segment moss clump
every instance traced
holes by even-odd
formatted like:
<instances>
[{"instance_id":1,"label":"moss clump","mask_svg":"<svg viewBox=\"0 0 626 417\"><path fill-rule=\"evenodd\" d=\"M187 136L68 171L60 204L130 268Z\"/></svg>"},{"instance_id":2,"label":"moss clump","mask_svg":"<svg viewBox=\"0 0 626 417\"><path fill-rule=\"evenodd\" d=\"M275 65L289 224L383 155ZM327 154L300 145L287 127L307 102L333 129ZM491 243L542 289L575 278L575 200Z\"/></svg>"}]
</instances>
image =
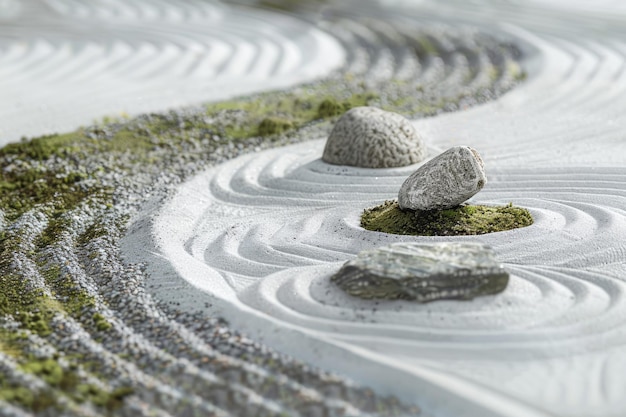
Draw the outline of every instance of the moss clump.
<instances>
[{"instance_id":1,"label":"moss clump","mask_svg":"<svg viewBox=\"0 0 626 417\"><path fill-rule=\"evenodd\" d=\"M94 313L93 318L94 322L98 331L105 331L109 330L112 326L106 319L103 315L99 313Z\"/></svg>"},{"instance_id":2,"label":"moss clump","mask_svg":"<svg viewBox=\"0 0 626 417\"><path fill-rule=\"evenodd\" d=\"M21 214L37 205L44 204L51 204L53 211L64 212L69 207L73 207L80 201L89 196L94 195L101 191L95 188L89 189L81 185L81 181L87 177L83 172L54 172L38 167L15 171L4 170L0 175L0 206L5 212L8 219L13 220Z\"/></svg>"},{"instance_id":3,"label":"moss clump","mask_svg":"<svg viewBox=\"0 0 626 417\"><path fill-rule=\"evenodd\" d=\"M46 337L51 333L50 322L55 314L63 310L61 304L44 293L39 289L31 290L27 289L23 278L14 274L7 274L0 277L0 316L6 316L10 315L21 324L22 328L30 331L42 337ZM14 338L19 338L18 333L13 332L7 333L0 331L0 339L5 347L13 349L12 342Z\"/></svg>"},{"instance_id":4,"label":"moss clump","mask_svg":"<svg viewBox=\"0 0 626 417\"><path fill-rule=\"evenodd\" d=\"M119 409L123 404L124 399L134 393L133 389L129 387L123 387L115 389L109 392L101 389L93 384L80 384L76 386L75 394L73 399L79 403L87 401L110 412Z\"/></svg>"},{"instance_id":5,"label":"moss clump","mask_svg":"<svg viewBox=\"0 0 626 417\"><path fill-rule=\"evenodd\" d=\"M368 105L372 101L380 97L374 93L363 93L361 94L355 94L343 101L339 101L334 98L326 98L320 102L317 108L317 118L324 119L340 115L349 110L355 107L364 106Z\"/></svg>"},{"instance_id":6,"label":"moss clump","mask_svg":"<svg viewBox=\"0 0 626 417\"><path fill-rule=\"evenodd\" d=\"M293 123L290 121L282 118L276 117L267 117L261 121L258 127L258 134L261 136L268 136L281 133L288 130L293 128Z\"/></svg>"},{"instance_id":7,"label":"moss clump","mask_svg":"<svg viewBox=\"0 0 626 417\"><path fill-rule=\"evenodd\" d=\"M35 413L51 410L53 407L57 408L57 399L51 391L45 391L33 392L25 387L18 386L5 383L0 383L0 400L19 405L20 406Z\"/></svg>"},{"instance_id":8,"label":"moss clump","mask_svg":"<svg viewBox=\"0 0 626 417\"><path fill-rule=\"evenodd\" d=\"M34 312L32 311L17 311L15 314L15 318L22 324L23 328L27 329L36 334L45 337L52 333L49 323L53 315L52 311L46 309L46 310ZM42 296L42 298L47 298L46 296Z\"/></svg>"},{"instance_id":9,"label":"moss clump","mask_svg":"<svg viewBox=\"0 0 626 417\"><path fill-rule=\"evenodd\" d=\"M46 135L30 140L23 139L18 143L11 143L0 149L0 157L12 155L18 156L21 159L31 159L39 161L44 161L54 155L65 155L72 152L76 149L73 145L76 140L80 138L80 131L59 135L58 134Z\"/></svg>"},{"instance_id":10,"label":"moss clump","mask_svg":"<svg viewBox=\"0 0 626 417\"><path fill-rule=\"evenodd\" d=\"M134 394L134 388L125 386L117 388L110 392L106 393L103 404L96 404L103 406L108 410L113 411L121 407L126 397L130 396Z\"/></svg>"},{"instance_id":11,"label":"moss clump","mask_svg":"<svg viewBox=\"0 0 626 417\"><path fill-rule=\"evenodd\" d=\"M365 210L361 218L361 226L368 230L404 235L436 236L476 235L504 231L528 226L534 223L531 214L525 209L510 205L496 207L488 206L461 205L455 208L444 210L420 211L402 210L396 201L387 201L379 206Z\"/></svg>"},{"instance_id":12,"label":"moss clump","mask_svg":"<svg viewBox=\"0 0 626 417\"><path fill-rule=\"evenodd\" d=\"M314 85L307 89L300 89L284 93L269 93L206 105L206 112L209 122L197 121L183 129L198 129L213 130L226 137L237 140L245 139L256 135L263 136L268 136L296 129L313 122L336 116L354 107L368 105L380 96L376 93L366 90L346 96L340 93L335 83ZM216 116L224 112L232 116L229 122L220 122Z\"/></svg>"},{"instance_id":13,"label":"moss clump","mask_svg":"<svg viewBox=\"0 0 626 417\"><path fill-rule=\"evenodd\" d=\"M331 117L342 114L346 110L344 105L340 103L337 100L330 98L324 100L319 104L318 109L318 116L321 118L326 118Z\"/></svg>"},{"instance_id":14,"label":"moss clump","mask_svg":"<svg viewBox=\"0 0 626 417\"><path fill-rule=\"evenodd\" d=\"M99 407L112 411L119 408L126 397L133 394L134 390L130 387L121 387L107 391L93 384L81 382L82 379L74 369L63 369L55 359L49 358L45 359L32 359L19 366L23 372L35 375L43 380L52 388L60 389L64 395L77 403L90 402ZM57 401L51 391L40 392L35 395L29 395L23 392L23 388L13 386L5 383L0 385L0 399L19 404L34 411L41 411L57 405Z\"/></svg>"},{"instance_id":15,"label":"moss clump","mask_svg":"<svg viewBox=\"0 0 626 417\"><path fill-rule=\"evenodd\" d=\"M28 362L22 366L22 370L27 373L30 373L38 376L51 386L59 386L64 378L64 372L60 365L54 359L43 359L41 360L35 360Z\"/></svg>"}]
</instances>

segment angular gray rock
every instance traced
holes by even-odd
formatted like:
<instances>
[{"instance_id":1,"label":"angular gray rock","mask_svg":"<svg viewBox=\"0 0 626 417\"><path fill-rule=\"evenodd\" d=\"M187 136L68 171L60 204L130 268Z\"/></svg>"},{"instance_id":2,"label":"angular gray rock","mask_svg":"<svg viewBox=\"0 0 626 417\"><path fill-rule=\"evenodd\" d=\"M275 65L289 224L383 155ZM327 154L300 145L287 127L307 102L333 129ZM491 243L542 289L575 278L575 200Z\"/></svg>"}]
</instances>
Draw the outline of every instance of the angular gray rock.
<instances>
[{"instance_id":1,"label":"angular gray rock","mask_svg":"<svg viewBox=\"0 0 626 417\"><path fill-rule=\"evenodd\" d=\"M438 210L456 207L480 191L487 182L483 161L477 151L467 146L457 146L449 149L421 166L405 180L400 189L398 196L399 208L415 210Z\"/></svg>"},{"instance_id":2,"label":"angular gray rock","mask_svg":"<svg viewBox=\"0 0 626 417\"><path fill-rule=\"evenodd\" d=\"M322 159L328 163L338 165L345 165L368 168L384 168L406 166L416 163L424 159L426 155L425 145L413 126L407 119L398 114L384 111L374 107L356 107L345 113L337 122L330 134L325 146Z\"/></svg>"},{"instance_id":3,"label":"angular gray rock","mask_svg":"<svg viewBox=\"0 0 626 417\"><path fill-rule=\"evenodd\" d=\"M402 299L426 302L442 299L471 299L477 296L495 294L505 290L510 276L496 259L494 252L489 246L478 243L436 243L432 244L408 242L395 244L359 253L356 259L347 262L330 279L350 295L366 299Z\"/></svg>"}]
</instances>

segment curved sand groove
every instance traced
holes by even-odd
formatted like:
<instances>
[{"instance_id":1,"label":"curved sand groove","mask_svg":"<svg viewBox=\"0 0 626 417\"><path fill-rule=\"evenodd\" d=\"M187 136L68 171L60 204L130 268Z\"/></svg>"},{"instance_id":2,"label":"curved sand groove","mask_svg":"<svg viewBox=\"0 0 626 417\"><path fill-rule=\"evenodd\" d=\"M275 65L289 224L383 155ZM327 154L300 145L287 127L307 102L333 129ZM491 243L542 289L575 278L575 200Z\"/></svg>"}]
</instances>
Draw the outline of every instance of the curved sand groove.
<instances>
[{"instance_id":1,"label":"curved sand groove","mask_svg":"<svg viewBox=\"0 0 626 417\"><path fill-rule=\"evenodd\" d=\"M360 209L393 197L408 168L381 172L330 167L320 162L321 142L234 160L185 185L157 219L157 239L153 241L143 220L132 226L123 251L149 261L153 276L146 290L143 266L119 262L120 214L85 201L65 214L56 237L40 253L41 243L58 227L41 206L26 212L3 231L3 260L31 286L67 303L67 281L94 299L95 308L55 315L46 339L24 329L30 352L79 358L81 378L109 390L132 380L134 392L115 413L119 415L304 415L382 415L380 398L339 379L292 362L231 331L218 322L174 312L155 302L148 291L191 310L221 312L241 329L314 364L349 374L359 381L425 406L426 410L440 415L619 415L623 407L623 262L624 203L621 102L624 61L620 19L593 11L597 21L589 23L582 13L502 2L444 4L421 2L419 10L371 10L359 3L359 12L371 19L355 19L349 10L338 24L325 23L345 47L345 69L368 81L393 78L423 81L426 96L453 98L446 110L461 109L512 85L511 51L472 29L432 29L416 34L416 26L463 16L468 23L491 28L494 21L510 23L497 29L524 40L530 77L525 87L481 108L417 123L429 135L431 156L454 143L478 144L490 167L491 183L479 197L484 204L513 202L530 208L538 221L530 228L477 238L493 245L513 275L508 293L468 303L437 303L424 306L403 303L377 304L357 302L329 288L325 278L361 249L408 238L365 232L357 225ZM64 111L58 97L75 99L70 111L95 109L94 96L113 100L206 97L272 87L294 71L305 78L327 72L325 45L338 45L333 39L294 19L247 11L233 20L232 10L199 0L172 4L161 0L80 2L66 0L20 3L3 1L0 43L3 76L15 84L12 94L28 81L38 105L55 103L54 111ZM50 389L43 379L25 371L12 358L0 353L0 369L37 395ZM101 415L89 402L63 405L64 415ZM126 197L155 192L145 176L137 174ZM152 179L155 189L177 179L165 171ZM219 91L202 90L206 77L222 81ZM0 400L0 414L22 413ZM10 107L2 124L20 112ZM89 33L88 42L76 39L77 33ZM208 287L217 300L196 289ZM208 29L207 21L225 26ZM34 27L46 36L33 37ZM121 212L129 208L122 197ZM171 271L173 265L186 280Z\"/></svg>"},{"instance_id":2,"label":"curved sand groove","mask_svg":"<svg viewBox=\"0 0 626 417\"><path fill-rule=\"evenodd\" d=\"M374 80L379 81L393 78L395 82L403 80L421 83L416 95L422 95L444 99L452 97L455 103L463 105L466 98L471 100L472 93L482 92L486 96L493 96L493 91L510 89L517 64L511 57L512 52L495 39L467 26L454 29L437 27L425 21L423 26L416 27L414 22L406 20L387 11L378 10L389 22L381 23L380 17L375 14L370 15L364 9L363 16L344 11L346 17L337 19L332 24L325 22L330 32L347 45L347 64L344 71L349 74L360 74L366 81ZM471 62L472 68L467 67Z\"/></svg>"},{"instance_id":3,"label":"curved sand groove","mask_svg":"<svg viewBox=\"0 0 626 417\"><path fill-rule=\"evenodd\" d=\"M164 253L192 284L212 294L224 297L246 312L244 306L309 332L327 342L338 341L382 352L395 359L419 358L418 362L453 360L481 361L487 351L492 359L520 362L537 355L545 360L583 353L599 353L624 344L622 319L626 311L625 284L613 273L601 273L610 266L622 267L626 247L620 239L626 231L624 171L617 169L496 169L477 203L502 204L511 201L530 209L536 220L532 227L485 236L458 238L482 241L493 246L513 276L508 290L502 295L469 303L443 302L425 306L404 302L384 303L358 302L340 294L328 282L329 275L358 251L397 241L416 239L370 232L358 228L358 217L363 209L392 197L414 166L383 171L330 166L318 160L324 142L319 141L239 158L222 165L187 183L175 200L164 207L154 228ZM189 274L181 264L199 263L202 268ZM217 289L216 282L224 279L232 288ZM472 379L477 369L470 369L465 376ZM168 242L175 233L181 244ZM425 240L452 240L448 238L421 238ZM491 377L479 382L493 385Z\"/></svg>"},{"instance_id":4,"label":"curved sand groove","mask_svg":"<svg viewBox=\"0 0 626 417\"><path fill-rule=\"evenodd\" d=\"M536 223L527 228L478 237L422 238L386 235L362 230L357 223L361 209L394 197L401 182L415 167L378 171L329 166L319 161L323 140L242 157L212 169L191 180L161 209L153 230L159 250L187 282L211 295L212 307L240 327L297 356L358 376L372 385L408 398L421 392L427 410L444 415L529 415L598 416L619 415L626 404L619 394L626 362L620 352L626 343L624 266L626 222L626 183L623 103L626 46L619 39L623 29L609 19L603 28L587 23L575 11L564 12L563 24L551 20L561 9L525 8L509 3L487 2L504 24L500 28L528 42L528 80L524 85L496 101L473 109L414 122L428 136L432 154L454 144L472 144L485 156L490 182L474 201L487 204L513 203L531 209ZM326 280L345 261L361 250L392 242L419 240L476 240L492 245L513 277L505 293L464 303L448 301L419 305L403 302L375 303L356 300L339 293ZM165 286L157 294L179 301L189 297L186 308L197 309L204 296L186 288L168 296L170 275L154 274L154 282ZM425 2L404 11L407 16L429 20L430 15L446 19L446 7ZM448 57L447 79L455 80L463 70L463 58ZM468 11L468 19L483 22L473 5L457 3L459 10ZM588 37L572 29L574 21L589 31ZM431 77L426 69L418 75Z\"/></svg>"},{"instance_id":5,"label":"curved sand groove","mask_svg":"<svg viewBox=\"0 0 626 417\"><path fill-rule=\"evenodd\" d=\"M19 6L17 11L7 15L0 30L0 94L13 100L0 103L3 122L0 131L0 144L28 136L73 129L106 115L137 114L273 88L281 88L328 74L344 62L344 51L336 40L313 26L287 16L258 11L235 10L213 2L184 1L173 5L168 2L145 0L130 3L118 1L76 2L65 0L38 0Z\"/></svg>"},{"instance_id":6,"label":"curved sand groove","mask_svg":"<svg viewBox=\"0 0 626 417\"><path fill-rule=\"evenodd\" d=\"M245 301L255 294L265 294L263 288L272 287L273 277L265 277L292 267L319 266L318 277L328 278L329 263L336 269L336 262L348 258L361 250L396 241L416 239L359 230L358 219L362 208L376 204L393 194L412 167L389 170L382 177L377 170L361 169L355 177L336 173L343 168L328 166L328 173L321 175L322 162L312 159L319 155L323 144L318 142L239 158L224 164L187 184L188 188L164 208L157 228L163 240L182 224L175 219L182 215L194 229L183 242L189 256L196 258L224 275L236 290L245 290ZM626 193L623 185L626 174L614 175L615 170L579 170L578 175L587 179L576 181L570 178L558 181L554 172L513 173L503 170L497 171L477 202L499 204L511 201L529 208L536 218L534 226L509 232L461 239L480 240L493 246L504 263L516 271L516 279L532 275L531 284L542 274L554 277L563 274L565 283L555 278L548 279L541 293L556 292L556 300L568 300L569 295L576 297L572 304L581 308L598 309L597 305L586 306L592 299L601 304L603 298L622 300L623 287L587 273L578 277L579 268L596 268L621 262L626 245L619 243L619 237L626 233L626 217L621 209ZM525 326L539 318L547 319L546 313L559 306L546 303L546 312L540 310L521 325ZM184 210L185 206L200 199L205 210ZM499 332L509 325L496 309L493 317L499 317ZM522 300L525 289L508 292L513 300ZM586 316L573 311L569 322L575 322ZM519 320L519 312L509 309L513 321ZM354 308L349 304L343 312L332 315L337 318ZM292 162L291 169L284 167L280 157ZM281 276L292 279L301 279L287 271ZM497 304L512 302L502 295ZM522 308L530 309L538 300L528 300L530 304ZM309 267L306 273L315 276L315 267ZM537 245L545 245L545 249L537 253ZM209 290L213 282L207 281L204 289ZM448 308L459 303L444 302ZM442 240L447 238L423 238L430 240ZM346 329L336 326L339 334ZM556 289L549 286L554 280Z\"/></svg>"},{"instance_id":7,"label":"curved sand groove","mask_svg":"<svg viewBox=\"0 0 626 417\"><path fill-rule=\"evenodd\" d=\"M45 0L47 4L60 14L78 17L92 17L104 19L114 18L119 19L152 19L185 20L197 19L202 20L220 17L223 13L223 8L219 4L200 1L192 1L178 2L174 4L161 0L154 0L148 3L130 3L118 0L100 0L87 3L73 0Z\"/></svg>"}]
</instances>

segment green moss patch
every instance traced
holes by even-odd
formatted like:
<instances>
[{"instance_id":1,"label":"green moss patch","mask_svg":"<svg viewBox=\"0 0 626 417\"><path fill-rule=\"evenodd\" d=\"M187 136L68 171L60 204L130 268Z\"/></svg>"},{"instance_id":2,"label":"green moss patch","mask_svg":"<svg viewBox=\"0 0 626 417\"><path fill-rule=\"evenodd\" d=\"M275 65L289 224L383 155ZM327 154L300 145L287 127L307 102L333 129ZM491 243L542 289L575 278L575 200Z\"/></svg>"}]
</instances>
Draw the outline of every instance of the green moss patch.
<instances>
[{"instance_id":1,"label":"green moss patch","mask_svg":"<svg viewBox=\"0 0 626 417\"><path fill-rule=\"evenodd\" d=\"M21 142L8 144L4 148L0 149L0 157L4 157L12 155L18 156L22 159L31 159L39 161L44 161L54 155L66 155L70 153L75 149L72 145L80 136L80 132L73 132L61 135L46 135L30 140L23 139Z\"/></svg>"},{"instance_id":2,"label":"green moss patch","mask_svg":"<svg viewBox=\"0 0 626 417\"><path fill-rule=\"evenodd\" d=\"M476 235L504 231L529 226L534 222L528 210L510 205L502 206L462 205L455 208L444 210L420 211L402 210L396 201L386 201L384 204L365 210L361 218L361 226L368 230L401 235L440 236Z\"/></svg>"},{"instance_id":3,"label":"green moss patch","mask_svg":"<svg viewBox=\"0 0 626 417\"><path fill-rule=\"evenodd\" d=\"M51 411L52 407L57 408L57 399L51 391L47 391L33 392L27 388L15 385L11 385L6 383L0 383L0 400L19 405L21 407L36 413L47 411Z\"/></svg>"},{"instance_id":4,"label":"green moss patch","mask_svg":"<svg viewBox=\"0 0 626 417\"><path fill-rule=\"evenodd\" d=\"M258 132L260 136L267 136L276 134L281 133L288 130L293 128L293 123L289 120L277 117L267 117L261 121L258 128Z\"/></svg>"},{"instance_id":5,"label":"green moss patch","mask_svg":"<svg viewBox=\"0 0 626 417\"><path fill-rule=\"evenodd\" d=\"M89 402L108 411L114 411L120 407L124 398L134 393L131 387L122 387L107 391L93 384L82 382L82 379L74 369L63 369L57 360L51 358L31 359L21 364L20 368L23 372L35 375L47 383L49 388L34 393L22 387L10 384L0 379L0 399L17 404L33 412L48 411L53 408L59 410L58 395L59 391L71 401L77 403ZM55 392L51 389L60 390Z\"/></svg>"},{"instance_id":6,"label":"green moss patch","mask_svg":"<svg viewBox=\"0 0 626 417\"><path fill-rule=\"evenodd\" d=\"M338 116L354 107L365 106L374 103L379 96L375 92L364 90L349 95L341 94L337 82L331 82L318 84L306 89L298 89L279 94L275 93L266 93L247 98L245 97L225 102L209 104L205 107L209 122L193 123L187 128L199 128L212 129L221 134L234 139L243 139L258 135L264 137L270 136L295 130L310 123ZM233 115L232 122L213 124L214 116L223 112L229 112Z\"/></svg>"}]
</instances>

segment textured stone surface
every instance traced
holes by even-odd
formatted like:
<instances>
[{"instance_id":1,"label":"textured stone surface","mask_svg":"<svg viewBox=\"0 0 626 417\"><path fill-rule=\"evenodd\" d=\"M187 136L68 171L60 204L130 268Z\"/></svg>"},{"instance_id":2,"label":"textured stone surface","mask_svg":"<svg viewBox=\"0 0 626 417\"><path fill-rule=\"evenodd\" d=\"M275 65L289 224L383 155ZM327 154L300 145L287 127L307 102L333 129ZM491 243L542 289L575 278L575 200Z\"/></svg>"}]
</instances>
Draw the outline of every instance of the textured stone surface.
<instances>
[{"instance_id":1,"label":"textured stone surface","mask_svg":"<svg viewBox=\"0 0 626 417\"><path fill-rule=\"evenodd\" d=\"M427 244L408 242L391 245L359 253L357 258L346 263L342 267L331 279L342 289L353 296L368 299L404 299L425 302L442 299L471 299L477 296L493 294L503 291L508 283L508 274L496 259L493 251L489 246L478 243L441 243Z\"/></svg>"},{"instance_id":2,"label":"textured stone surface","mask_svg":"<svg viewBox=\"0 0 626 417\"><path fill-rule=\"evenodd\" d=\"M477 151L467 146L458 146L449 149L426 163L419 168L405 180L400 189L398 197L399 206L403 209L420 210L426 210L445 209L455 207L466 201L483 188L487 181L482 160Z\"/></svg>"},{"instance_id":3,"label":"textured stone surface","mask_svg":"<svg viewBox=\"0 0 626 417\"><path fill-rule=\"evenodd\" d=\"M383 168L405 166L416 163L424 159L426 155L426 150L422 140L408 120L399 114L384 111L374 107L357 107L348 111L339 119L329 136L323 154L323 162L339 165L345 165L369 168Z\"/></svg>"}]
</instances>

